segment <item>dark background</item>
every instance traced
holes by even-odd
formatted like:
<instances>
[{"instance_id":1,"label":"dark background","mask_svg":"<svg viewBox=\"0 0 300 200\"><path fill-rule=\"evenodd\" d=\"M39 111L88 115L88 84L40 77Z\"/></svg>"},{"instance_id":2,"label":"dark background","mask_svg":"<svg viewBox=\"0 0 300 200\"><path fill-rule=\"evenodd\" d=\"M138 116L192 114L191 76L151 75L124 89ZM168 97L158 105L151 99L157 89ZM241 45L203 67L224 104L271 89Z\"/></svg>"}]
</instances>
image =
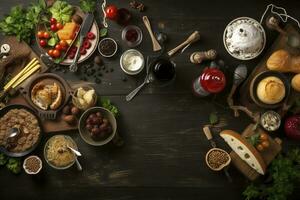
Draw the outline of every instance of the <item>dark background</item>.
<instances>
[{"instance_id":1,"label":"dark background","mask_svg":"<svg viewBox=\"0 0 300 200\"><path fill-rule=\"evenodd\" d=\"M24 174L14 176L5 169L0 169L0 198L5 200L16 199L156 199L243 199L241 194L248 182L243 176L232 167L229 169L234 181L230 185L223 173L214 173L207 168L204 159L205 154L210 147L202 132L202 126L208 123L208 117L211 112L217 111L221 117L225 117L228 124L225 128L229 128L241 133L250 121L244 114L239 118L234 118L224 101L225 94L203 99L194 97L191 91L192 81L198 76L205 65L194 65L189 62L189 56L192 52L201 50L216 49L220 58L226 62L228 79L232 78L231 73L238 64L245 63L251 71L261 57L248 62L241 62L229 56L224 48L222 38L224 29L229 22L237 17L246 16L259 20L269 1L249 1L231 0L223 1L211 0L207 1L187 0L142 0L148 9L143 14L131 9L134 18L132 22L142 28L144 35L144 40L138 48L145 56L153 55L151 42L141 19L141 15L147 15L151 21L154 31L161 31L169 35L169 43L165 46L168 50L185 40L193 31L199 30L201 34L201 40L190 47L182 54L178 54L171 59L177 64L177 75L175 84L166 87L148 86L135 98L129 103L125 101L125 95L142 82L144 73L137 77L125 76L119 67L119 57L122 52L129 48L122 43L121 36L122 27L113 23L109 24L109 36L117 40L120 46L119 54L112 59L104 59L105 66L115 69L112 73L104 74L101 84L95 85L99 96L108 96L120 110L121 115L118 120L119 131L125 142L125 146L117 148L112 145L95 148L84 143L76 131L67 133L75 139L83 156L80 161L85 169L79 173L74 165L70 170L58 171L51 168L45 163L43 173L37 177L31 177ZM300 19L299 9L300 1L291 0L287 1L271 1L276 5L285 7L290 15ZM31 1L15 0L0 0L0 14L2 18L8 12L11 7L19 4L28 5ZM82 75L58 72L69 81L79 81ZM113 3L120 7L129 8L129 0L108 0L108 4ZM267 44L266 49L268 49L276 37L276 33L267 30ZM44 136L41 146L35 153L42 156L43 145L50 134ZM283 138L285 148L298 145ZM227 148L222 140L215 134L218 145ZM100 24L100 6L98 6L96 16ZM296 191L294 199L299 199L300 193ZM128 79L126 83L122 81L124 76ZM159 24L164 24L164 29L159 28ZM69 1L77 5L79 1ZM92 62L93 58L86 62Z\"/></svg>"}]
</instances>

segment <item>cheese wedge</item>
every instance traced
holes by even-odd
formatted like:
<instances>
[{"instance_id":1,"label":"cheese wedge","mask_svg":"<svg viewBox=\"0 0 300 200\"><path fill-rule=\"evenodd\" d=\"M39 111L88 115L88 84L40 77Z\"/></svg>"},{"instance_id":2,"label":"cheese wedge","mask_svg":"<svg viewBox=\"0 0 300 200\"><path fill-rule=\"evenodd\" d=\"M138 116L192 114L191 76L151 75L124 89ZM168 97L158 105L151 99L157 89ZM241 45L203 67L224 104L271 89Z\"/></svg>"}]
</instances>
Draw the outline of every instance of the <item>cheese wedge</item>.
<instances>
[{"instance_id":1,"label":"cheese wedge","mask_svg":"<svg viewBox=\"0 0 300 200\"><path fill-rule=\"evenodd\" d=\"M63 29L62 29L58 31L57 30L57 34L60 40L73 40L76 31L78 26L77 24L73 22L69 22L64 25Z\"/></svg>"},{"instance_id":2,"label":"cheese wedge","mask_svg":"<svg viewBox=\"0 0 300 200\"><path fill-rule=\"evenodd\" d=\"M248 141L239 134L231 130L225 130L220 133L220 135L225 141L232 149L235 153L237 153L240 158L246 162L249 166L255 170L260 174L264 175L266 171L266 165L263 159L259 153L255 148L254 146L249 143L248 142Z\"/></svg>"}]
</instances>

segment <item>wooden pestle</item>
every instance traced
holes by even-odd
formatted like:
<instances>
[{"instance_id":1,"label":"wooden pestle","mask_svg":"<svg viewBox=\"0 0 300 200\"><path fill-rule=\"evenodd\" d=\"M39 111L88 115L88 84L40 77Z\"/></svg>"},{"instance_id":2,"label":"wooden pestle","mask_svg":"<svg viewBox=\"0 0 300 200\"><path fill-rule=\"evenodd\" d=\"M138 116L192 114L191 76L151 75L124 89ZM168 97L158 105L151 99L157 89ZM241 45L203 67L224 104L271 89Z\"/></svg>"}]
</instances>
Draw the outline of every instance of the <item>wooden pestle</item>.
<instances>
[{"instance_id":1,"label":"wooden pestle","mask_svg":"<svg viewBox=\"0 0 300 200\"><path fill-rule=\"evenodd\" d=\"M200 33L197 31L194 32L182 43L173 49L168 52L168 55L171 56L173 55L181 49L188 45L193 43L199 40L200 38Z\"/></svg>"}]
</instances>

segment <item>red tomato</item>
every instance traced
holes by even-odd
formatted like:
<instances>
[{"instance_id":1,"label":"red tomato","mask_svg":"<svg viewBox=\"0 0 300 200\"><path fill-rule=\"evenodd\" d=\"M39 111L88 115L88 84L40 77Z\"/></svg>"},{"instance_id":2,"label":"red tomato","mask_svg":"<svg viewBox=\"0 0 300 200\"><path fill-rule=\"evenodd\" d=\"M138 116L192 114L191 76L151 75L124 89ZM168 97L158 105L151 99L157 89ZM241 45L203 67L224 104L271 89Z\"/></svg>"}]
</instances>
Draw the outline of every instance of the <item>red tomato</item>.
<instances>
[{"instance_id":1,"label":"red tomato","mask_svg":"<svg viewBox=\"0 0 300 200\"><path fill-rule=\"evenodd\" d=\"M56 24L57 22L58 21L54 18L51 18L50 21L51 26L52 24Z\"/></svg>"},{"instance_id":2,"label":"red tomato","mask_svg":"<svg viewBox=\"0 0 300 200\"><path fill-rule=\"evenodd\" d=\"M60 50L55 49L53 52L53 57L57 58L60 57Z\"/></svg>"},{"instance_id":3,"label":"red tomato","mask_svg":"<svg viewBox=\"0 0 300 200\"><path fill-rule=\"evenodd\" d=\"M49 51L48 49L48 54L49 56L53 57L53 51L55 50L50 49Z\"/></svg>"},{"instance_id":4,"label":"red tomato","mask_svg":"<svg viewBox=\"0 0 300 200\"><path fill-rule=\"evenodd\" d=\"M45 39L49 39L50 38L50 34L47 32L45 32L44 31L43 36Z\"/></svg>"},{"instance_id":5,"label":"red tomato","mask_svg":"<svg viewBox=\"0 0 300 200\"><path fill-rule=\"evenodd\" d=\"M108 5L110 6L106 7L105 12L107 18L111 20L115 20L117 19L118 11L117 7L114 5Z\"/></svg>"},{"instance_id":6,"label":"red tomato","mask_svg":"<svg viewBox=\"0 0 300 200\"><path fill-rule=\"evenodd\" d=\"M57 29L56 24L52 24L50 27L51 30L55 32L56 30L57 32Z\"/></svg>"},{"instance_id":7,"label":"red tomato","mask_svg":"<svg viewBox=\"0 0 300 200\"><path fill-rule=\"evenodd\" d=\"M60 46L61 44L62 50L66 51L67 50L69 46L67 42L65 40L61 40L59 43Z\"/></svg>"},{"instance_id":8,"label":"red tomato","mask_svg":"<svg viewBox=\"0 0 300 200\"><path fill-rule=\"evenodd\" d=\"M62 24L58 22L56 25L57 30L59 30L63 28L63 25Z\"/></svg>"},{"instance_id":9,"label":"red tomato","mask_svg":"<svg viewBox=\"0 0 300 200\"><path fill-rule=\"evenodd\" d=\"M47 44L46 40L43 40L43 39L39 41L40 46L45 47Z\"/></svg>"},{"instance_id":10,"label":"red tomato","mask_svg":"<svg viewBox=\"0 0 300 200\"><path fill-rule=\"evenodd\" d=\"M61 49L62 51L62 46L59 44L58 43L55 47L55 49L60 51Z\"/></svg>"},{"instance_id":11,"label":"red tomato","mask_svg":"<svg viewBox=\"0 0 300 200\"><path fill-rule=\"evenodd\" d=\"M42 31L38 31L38 34L37 35L39 39L43 39L44 37L44 32Z\"/></svg>"}]
</instances>

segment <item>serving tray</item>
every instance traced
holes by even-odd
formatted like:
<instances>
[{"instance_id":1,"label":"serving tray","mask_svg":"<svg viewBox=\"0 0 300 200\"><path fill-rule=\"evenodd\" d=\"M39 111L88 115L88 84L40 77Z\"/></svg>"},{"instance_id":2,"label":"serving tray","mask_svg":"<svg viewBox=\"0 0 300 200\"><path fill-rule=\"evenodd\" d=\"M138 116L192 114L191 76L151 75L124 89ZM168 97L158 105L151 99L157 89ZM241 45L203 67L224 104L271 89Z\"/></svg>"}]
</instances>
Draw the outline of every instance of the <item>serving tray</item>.
<instances>
[{"instance_id":1,"label":"serving tray","mask_svg":"<svg viewBox=\"0 0 300 200\"><path fill-rule=\"evenodd\" d=\"M252 111L261 112L263 112L265 109L261 107L254 103L254 102L251 98L250 91L251 83L254 77L258 75L260 73L268 70L266 66L266 62L273 52L280 49L284 49L293 54L298 53L295 49L290 48L286 43L286 36L280 34L271 47L264 56L261 61L260 61L244 83L241 87L239 94L240 99L239 99L241 104L246 107ZM290 94L282 104L278 107L276 111L282 116L284 116L297 97L300 97L300 94L291 88ZM298 37L300 38L300 34L292 25L288 25L285 27L285 31L289 34L294 34ZM290 83L291 78L293 74L284 74L287 78Z\"/></svg>"}]
</instances>

